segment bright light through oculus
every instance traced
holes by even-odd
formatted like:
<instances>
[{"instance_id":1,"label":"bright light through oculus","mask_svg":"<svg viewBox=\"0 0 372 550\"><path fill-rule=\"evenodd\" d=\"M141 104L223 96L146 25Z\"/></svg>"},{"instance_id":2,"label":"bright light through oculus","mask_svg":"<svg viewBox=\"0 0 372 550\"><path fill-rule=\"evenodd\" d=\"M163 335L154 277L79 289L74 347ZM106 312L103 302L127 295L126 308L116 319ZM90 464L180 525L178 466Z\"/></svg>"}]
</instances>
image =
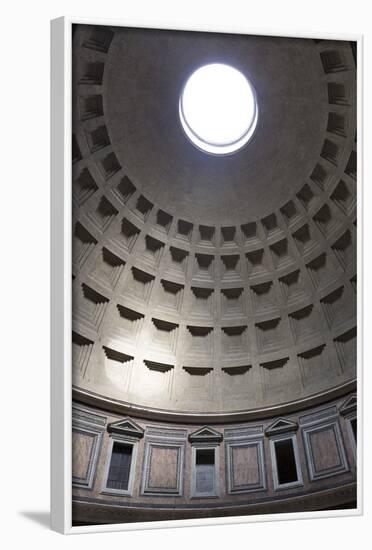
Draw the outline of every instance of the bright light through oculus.
<instances>
[{"instance_id":1,"label":"bright light through oculus","mask_svg":"<svg viewBox=\"0 0 372 550\"><path fill-rule=\"evenodd\" d=\"M188 78L181 95L179 105L179 113L182 126L186 134L193 144L204 151L214 154L223 155L235 152L242 148L251 138L257 125L258 113L256 95L252 86L240 71L230 66L222 64L209 64L198 69Z\"/></svg>"}]
</instances>

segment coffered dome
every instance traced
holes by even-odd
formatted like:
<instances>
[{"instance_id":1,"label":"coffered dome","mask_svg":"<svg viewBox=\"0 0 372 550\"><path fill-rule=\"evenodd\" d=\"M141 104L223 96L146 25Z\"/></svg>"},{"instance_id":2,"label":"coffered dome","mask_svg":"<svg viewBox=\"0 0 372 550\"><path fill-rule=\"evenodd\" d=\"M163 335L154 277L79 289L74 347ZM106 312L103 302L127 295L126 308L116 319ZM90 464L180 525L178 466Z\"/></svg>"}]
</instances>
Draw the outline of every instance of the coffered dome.
<instances>
[{"instance_id":1,"label":"coffered dome","mask_svg":"<svg viewBox=\"0 0 372 550\"><path fill-rule=\"evenodd\" d=\"M75 395L115 410L125 408L172 418L238 418L268 416L278 410L295 410L339 396L351 389L355 380L356 320L356 170L355 63L350 43L232 35L189 33L119 28L79 26L74 35L73 115L73 277L74 309L73 332L73 370ZM179 117L180 98L187 78L201 66L219 63L238 69L255 90L259 112L257 126L248 143L230 155L211 155L195 146L185 133Z\"/></svg>"}]
</instances>

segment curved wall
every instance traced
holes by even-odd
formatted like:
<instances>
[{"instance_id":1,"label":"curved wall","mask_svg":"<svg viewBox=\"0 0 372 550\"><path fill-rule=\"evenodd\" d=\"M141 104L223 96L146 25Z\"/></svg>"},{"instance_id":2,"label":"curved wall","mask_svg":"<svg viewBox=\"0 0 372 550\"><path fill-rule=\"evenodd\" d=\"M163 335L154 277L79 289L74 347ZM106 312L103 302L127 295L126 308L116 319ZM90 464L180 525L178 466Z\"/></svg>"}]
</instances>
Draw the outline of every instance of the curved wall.
<instances>
[{"instance_id":1,"label":"curved wall","mask_svg":"<svg viewBox=\"0 0 372 550\"><path fill-rule=\"evenodd\" d=\"M351 422L356 416L356 404L355 393L343 398L296 414L259 421L229 424L210 424L206 426L145 421L134 417L122 417L75 403L73 410L73 465L73 506L75 522L103 523L168 519L290 512L356 507L356 446ZM135 451L131 466L131 480L129 491L119 491L106 488L113 441L134 444ZM194 453L197 448L216 449L215 489L212 495L195 496L195 464ZM298 482L283 486L278 483L276 460L272 447L274 441L292 439L298 458Z\"/></svg>"}]
</instances>

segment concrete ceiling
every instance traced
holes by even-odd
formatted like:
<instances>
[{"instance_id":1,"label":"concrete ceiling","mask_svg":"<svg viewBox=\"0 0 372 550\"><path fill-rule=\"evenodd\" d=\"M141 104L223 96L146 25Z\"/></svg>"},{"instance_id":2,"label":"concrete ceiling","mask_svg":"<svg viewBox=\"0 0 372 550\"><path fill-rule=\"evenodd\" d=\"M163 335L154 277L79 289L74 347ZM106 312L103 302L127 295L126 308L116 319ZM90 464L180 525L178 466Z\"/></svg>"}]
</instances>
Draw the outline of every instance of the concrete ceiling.
<instances>
[{"instance_id":1,"label":"concrete ceiling","mask_svg":"<svg viewBox=\"0 0 372 550\"><path fill-rule=\"evenodd\" d=\"M180 33L151 30L122 29L116 32L105 68L105 117L111 140L121 164L125 166L134 183L150 199L171 214L196 223L215 224L238 224L264 217L284 204L302 185L311 172L321 149L327 123L328 107L327 84L317 46L312 40L282 39L267 37L257 37L195 33ZM213 62L230 64L240 70L250 79L257 92L259 108L258 128L251 142L238 153L222 157L211 156L196 149L184 135L178 118L178 103L181 90L188 76L198 67Z\"/></svg>"},{"instance_id":2,"label":"concrete ceiling","mask_svg":"<svg viewBox=\"0 0 372 550\"><path fill-rule=\"evenodd\" d=\"M74 36L73 89L73 215L74 385L81 391L115 405L167 411L180 416L207 414L269 414L281 407L305 407L346 390L355 379L356 323L356 163L355 62L349 43L298 39L221 35L118 28L79 26ZM188 75L199 66L216 61L231 64L248 76L257 92L260 113L257 131L249 144L236 154L224 157L211 156L196 149L183 134L178 117L178 95Z\"/></svg>"}]
</instances>

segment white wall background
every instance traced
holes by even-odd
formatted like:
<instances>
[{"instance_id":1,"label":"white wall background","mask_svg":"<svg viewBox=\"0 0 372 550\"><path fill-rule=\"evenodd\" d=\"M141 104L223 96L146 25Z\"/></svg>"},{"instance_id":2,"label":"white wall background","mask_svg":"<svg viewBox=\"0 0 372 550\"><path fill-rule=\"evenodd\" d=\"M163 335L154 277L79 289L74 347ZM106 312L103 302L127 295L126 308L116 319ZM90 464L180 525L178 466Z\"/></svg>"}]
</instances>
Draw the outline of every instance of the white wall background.
<instances>
[{"instance_id":1,"label":"white wall background","mask_svg":"<svg viewBox=\"0 0 372 550\"><path fill-rule=\"evenodd\" d=\"M0 317L2 325L1 368L1 453L0 538L4 548L32 547L41 550L45 548L99 548L110 545L137 548L200 548L204 545L225 548L234 542L250 548L302 549L325 548L366 548L368 544L368 522L372 521L370 492L372 459L370 431L371 413L371 373L370 354L371 292L369 282L372 274L368 247L372 224L368 213L371 207L371 137L366 135L364 146L366 161L364 181L365 228L365 372L364 381L366 401L365 432L365 517L297 521L122 533L95 534L64 537L48 530L49 488L49 20L60 15L129 19L155 25L157 21L172 24L246 25L247 33L262 29L298 33L304 32L365 33L365 92L364 121L366 133L371 112L371 29L367 1L325 0L292 1L206 0L147 0L120 1L116 0L56 0L32 2L11 0L2 4L1 47L1 95L0 136L2 153L0 187L1 258Z\"/></svg>"}]
</instances>

